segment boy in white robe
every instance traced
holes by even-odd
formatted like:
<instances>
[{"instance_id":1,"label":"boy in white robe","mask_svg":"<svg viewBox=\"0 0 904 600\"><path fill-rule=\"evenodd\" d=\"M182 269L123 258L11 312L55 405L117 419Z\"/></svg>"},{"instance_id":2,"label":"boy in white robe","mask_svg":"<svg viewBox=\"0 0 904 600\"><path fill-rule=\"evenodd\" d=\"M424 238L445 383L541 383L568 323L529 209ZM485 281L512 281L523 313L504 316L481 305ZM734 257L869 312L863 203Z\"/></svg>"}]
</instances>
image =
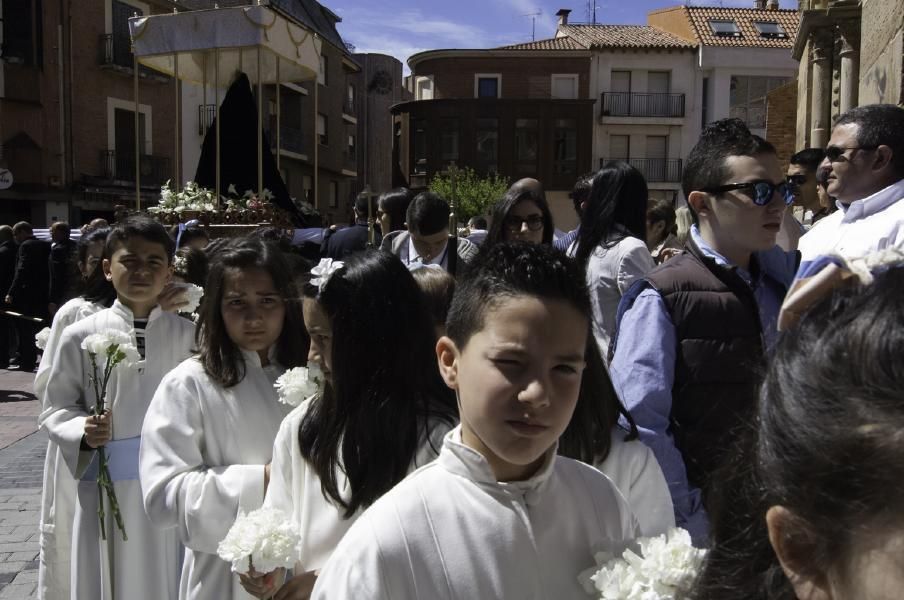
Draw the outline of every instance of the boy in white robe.
<instances>
[{"instance_id":1,"label":"boy in white robe","mask_svg":"<svg viewBox=\"0 0 904 600\"><path fill-rule=\"evenodd\" d=\"M192 322L160 310L157 299L171 274L172 242L161 225L146 218L134 218L114 227L105 245L103 271L118 293L113 306L77 322L65 330L56 349L44 394L48 409L42 414L41 425L47 429L51 440L58 444L66 466L79 483L72 535L71 598L78 600L104 600L115 598L162 600L177 597L180 546L174 530L161 530L153 527L144 512L138 476L138 451L141 428L148 405L163 376L191 354L195 329ZM104 415L91 416L94 395L89 358L81 344L90 334L113 330L134 334L136 328L144 331L143 338L132 341L145 350L141 361L134 366L114 368L107 389L107 410ZM111 466L111 475L128 538L125 542L113 519L110 504L106 501L106 541L100 537L96 475L97 447L105 445Z\"/></svg>"},{"instance_id":2,"label":"boy in white robe","mask_svg":"<svg viewBox=\"0 0 904 600\"><path fill-rule=\"evenodd\" d=\"M479 256L457 288L447 321L448 337L440 338L436 350L441 373L447 384L458 393L461 425L446 435L439 459L413 473L371 506L349 530L317 579L313 599L371 599L572 598L586 597L577 575L593 565L595 552L620 553L639 532L635 519L611 481L593 467L556 455L557 440L568 424L578 399L589 333L589 301L581 270L564 255L544 246L518 243L493 246Z\"/></svg>"}]
</instances>

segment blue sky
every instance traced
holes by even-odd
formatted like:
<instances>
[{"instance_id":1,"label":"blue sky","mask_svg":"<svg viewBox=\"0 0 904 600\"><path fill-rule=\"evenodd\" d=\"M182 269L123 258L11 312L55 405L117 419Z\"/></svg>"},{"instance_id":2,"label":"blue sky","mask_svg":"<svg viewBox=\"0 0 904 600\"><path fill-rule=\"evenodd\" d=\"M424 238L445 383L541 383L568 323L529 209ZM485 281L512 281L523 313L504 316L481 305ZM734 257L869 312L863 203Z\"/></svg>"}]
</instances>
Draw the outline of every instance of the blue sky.
<instances>
[{"instance_id":1,"label":"blue sky","mask_svg":"<svg viewBox=\"0 0 904 600\"><path fill-rule=\"evenodd\" d=\"M540 12L536 20L536 38L540 39L554 36L556 22L555 13L562 8L572 9L570 21L589 22L587 7L591 2L580 0L320 0L344 20L339 25L340 33L346 41L355 45L358 52L377 52L393 55L405 64L407 57L419 51L444 48L489 48L531 40L531 18L523 15ZM597 0L597 23L618 24L645 24L647 11L680 4L681 0ZM753 7L754 0L714 0L700 1L688 0L687 4L734 7ZM798 0L780 0L781 8L797 8Z\"/></svg>"}]
</instances>

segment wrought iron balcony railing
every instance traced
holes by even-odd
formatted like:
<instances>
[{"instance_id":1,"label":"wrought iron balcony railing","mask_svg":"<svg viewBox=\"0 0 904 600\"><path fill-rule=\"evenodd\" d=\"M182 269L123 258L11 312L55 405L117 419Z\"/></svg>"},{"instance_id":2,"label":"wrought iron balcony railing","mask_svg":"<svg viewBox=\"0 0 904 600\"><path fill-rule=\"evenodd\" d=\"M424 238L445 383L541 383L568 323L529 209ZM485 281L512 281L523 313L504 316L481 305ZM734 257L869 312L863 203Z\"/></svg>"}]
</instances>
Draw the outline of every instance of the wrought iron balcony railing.
<instances>
[{"instance_id":1,"label":"wrought iron balcony railing","mask_svg":"<svg viewBox=\"0 0 904 600\"><path fill-rule=\"evenodd\" d=\"M655 117L680 118L685 116L685 94L657 93L611 92L603 92L602 97L602 116Z\"/></svg>"}]
</instances>

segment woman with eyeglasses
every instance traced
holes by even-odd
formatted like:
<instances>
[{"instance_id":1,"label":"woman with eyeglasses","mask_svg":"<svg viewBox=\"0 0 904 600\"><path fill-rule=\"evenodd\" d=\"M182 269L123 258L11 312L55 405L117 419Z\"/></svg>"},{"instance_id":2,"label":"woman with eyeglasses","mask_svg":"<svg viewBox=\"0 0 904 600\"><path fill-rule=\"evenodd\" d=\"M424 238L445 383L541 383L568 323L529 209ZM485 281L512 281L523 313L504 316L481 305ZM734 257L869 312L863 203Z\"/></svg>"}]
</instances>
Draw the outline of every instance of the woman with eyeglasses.
<instances>
[{"instance_id":1,"label":"woman with eyeglasses","mask_svg":"<svg viewBox=\"0 0 904 600\"><path fill-rule=\"evenodd\" d=\"M521 241L538 244L552 244L554 230L552 216L542 188L518 185L519 181L510 188L494 207L491 215L492 223L482 247L487 249L499 242L512 241Z\"/></svg>"},{"instance_id":2,"label":"woman with eyeglasses","mask_svg":"<svg viewBox=\"0 0 904 600\"><path fill-rule=\"evenodd\" d=\"M586 268L586 276L591 295L593 333L603 357L608 356L609 345L616 326L616 312L622 296L633 283L642 278L656 266L646 243L648 189L644 177L637 169L623 161L610 161L594 176L588 204L582 215L579 235L567 252Z\"/></svg>"}]
</instances>

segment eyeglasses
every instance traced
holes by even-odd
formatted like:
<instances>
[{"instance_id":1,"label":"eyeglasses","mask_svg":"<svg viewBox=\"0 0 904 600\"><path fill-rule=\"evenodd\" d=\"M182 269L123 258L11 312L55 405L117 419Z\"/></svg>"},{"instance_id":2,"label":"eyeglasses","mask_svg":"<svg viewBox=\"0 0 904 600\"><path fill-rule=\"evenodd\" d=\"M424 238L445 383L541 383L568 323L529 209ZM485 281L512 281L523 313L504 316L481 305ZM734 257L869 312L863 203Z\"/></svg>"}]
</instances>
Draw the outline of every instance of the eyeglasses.
<instances>
[{"instance_id":1,"label":"eyeglasses","mask_svg":"<svg viewBox=\"0 0 904 600\"><path fill-rule=\"evenodd\" d=\"M764 206L770 203L776 191L780 194L785 204L789 205L793 203L795 197L791 186L786 182L782 182L778 184L763 180L756 181L726 184L721 186L706 188L701 190L708 193L719 194L734 190L753 190L752 200L756 206Z\"/></svg>"},{"instance_id":2,"label":"eyeglasses","mask_svg":"<svg viewBox=\"0 0 904 600\"><path fill-rule=\"evenodd\" d=\"M504 228L510 232L515 233L521 231L524 223L526 223L529 230L532 231L537 231L543 228L544 224L542 215L533 215L523 218L512 215L504 217L503 224Z\"/></svg>"},{"instance_id":3,"label":"eyeglasses","mask_svg":"<svg viewBox=\"0 0 904 600\"><path fill-rule=\"evenodd\" d=\"M786 177L787 184L793 188L798 188L807 182L808 178L807 174L797 173L799 174L790 175Z\"/></svg>"},{"instance_id":4,"label":"eyeglasses","mask_svg":"<svg viewBox=\"0 0 904 600\"><path fill-rule=\"evenodd\" d=\"M842 147L833 145L827 147L825 153L827 159L832 163L839 162L844 157L846 161L849 159L843 155L849 150L855 151L860 150L873 150L877 148L877 146L856 147Z\"/></svg>"}]
</instances>

